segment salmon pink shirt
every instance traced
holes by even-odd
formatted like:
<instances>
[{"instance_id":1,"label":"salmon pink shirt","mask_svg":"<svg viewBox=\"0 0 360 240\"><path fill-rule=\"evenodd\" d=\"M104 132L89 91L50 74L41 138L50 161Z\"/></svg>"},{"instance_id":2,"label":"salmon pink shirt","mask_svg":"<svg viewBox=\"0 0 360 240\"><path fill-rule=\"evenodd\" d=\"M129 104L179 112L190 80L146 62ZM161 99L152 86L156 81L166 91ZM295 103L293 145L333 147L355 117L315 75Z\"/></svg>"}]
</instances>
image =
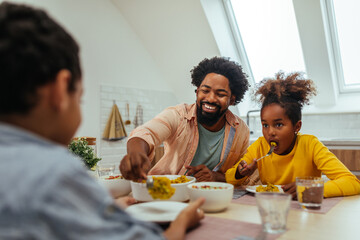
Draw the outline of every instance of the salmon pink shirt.
<instances>
[{"instance_id":1,"label":"salmon pink shirt","mask_svg":"<svg viewBox=\"0 0 360 240\"><path fill-rule=\"evenodd\" d=\"M150 148L149 158L153 160L155 153L155 148L163 142L164 148L164 155L154 166L148 173L154 175L171 174L180 175L184 174L186 170L185 166L190 164L197 150L199 140L198 125L196 114L196 103L190 105L186 104L182 104L167 108L151 120L135 129L130 135L129 139L134 138L140 138L147 142ZM240 118L236 116L228 109L225 114L226 121L224 142L219 163L215 168L210 170L224 172L230 168L244 155L249 144L249 130L245 123Z\"/></svg>"}]
</instances>

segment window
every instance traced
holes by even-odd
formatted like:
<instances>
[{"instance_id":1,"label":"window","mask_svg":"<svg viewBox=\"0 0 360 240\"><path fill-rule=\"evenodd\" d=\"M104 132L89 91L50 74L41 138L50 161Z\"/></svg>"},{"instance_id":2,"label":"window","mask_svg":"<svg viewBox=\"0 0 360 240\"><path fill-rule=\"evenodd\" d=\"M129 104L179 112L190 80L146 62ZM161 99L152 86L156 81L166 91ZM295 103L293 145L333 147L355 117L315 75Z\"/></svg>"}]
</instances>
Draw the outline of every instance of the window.
<instances>
[{"instance_id":1,"label":"window","mask_svg":"<svg viewBox=\"0 0 360 240\"><path fill-rule=\"evenodd\" d=\"M300 71L306 73L303 55L299 36L292 1L286 0L226 0L224 1L235 36L240 39L236 42L244 45L237 48L240 49L247 49L240 54L246 54L251 70L253 79L258 82L265 78L274 77L275 73L281 70L287 73L289 72Z\"/></svg>"},{"instance_id":2,"label":"window","mask_svg":"<svg viewBox=\"0 0 360 240\"><path fill-rule=\"evenodd\" d=\"M360 1L356 0L333 0L331 1L325 1L325 7L326 7L330 33L329 37L333 47L335 69L339 84L340 90L342 92L360 91L360 78L357 70L358 70L360 51L360 30L358 26L360 23L360 17L358 13L360 10Z\"/></svg>"}]
</instances>

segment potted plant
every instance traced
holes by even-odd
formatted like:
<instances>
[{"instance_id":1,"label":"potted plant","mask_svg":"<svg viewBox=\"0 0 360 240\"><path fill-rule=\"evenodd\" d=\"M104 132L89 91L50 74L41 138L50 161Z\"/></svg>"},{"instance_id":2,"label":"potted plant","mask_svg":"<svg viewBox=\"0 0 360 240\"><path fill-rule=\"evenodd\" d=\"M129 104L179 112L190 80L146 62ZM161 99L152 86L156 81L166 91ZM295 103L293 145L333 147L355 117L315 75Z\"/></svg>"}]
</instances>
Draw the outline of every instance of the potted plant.
<instances>
[{"instance_id":1,"label":"potted plant","mask_svg":"<svg viewBox=\"0 0 360 240\"><path fill-rule=\"evenodd\" d=\"M96 165L101 159L96 156L96 154L95 149L90 146L88 141L86 137L81 137L79 138L74 138L70 143L68 146L69 151L80 157L83 161L86 166L91 170L95 170L94 169Z\"/></svg>"}]
</instances>

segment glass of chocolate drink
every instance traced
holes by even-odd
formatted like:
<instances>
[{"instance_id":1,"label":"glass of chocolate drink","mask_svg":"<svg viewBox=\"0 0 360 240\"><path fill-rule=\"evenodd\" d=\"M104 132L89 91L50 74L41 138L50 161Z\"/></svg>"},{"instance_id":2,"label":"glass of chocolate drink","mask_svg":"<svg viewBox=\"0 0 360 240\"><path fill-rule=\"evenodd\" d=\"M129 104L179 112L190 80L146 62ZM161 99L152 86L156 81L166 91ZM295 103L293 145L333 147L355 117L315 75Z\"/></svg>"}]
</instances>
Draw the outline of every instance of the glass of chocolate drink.
<instances>
[{"instance_id":1,"label":"glass of chocolate drink","mask_svg":"<svg viewBox=\"0 0 360 240\"><path fill-rule=\"evenodd\" d=\"M324 180L320 177L312 177L308 176L310 177L297 177L296 180L296 186L297 198L299 203L303 208L308 209L320 209L322 203L324 191Z\"/></svg>"}]
</instances>

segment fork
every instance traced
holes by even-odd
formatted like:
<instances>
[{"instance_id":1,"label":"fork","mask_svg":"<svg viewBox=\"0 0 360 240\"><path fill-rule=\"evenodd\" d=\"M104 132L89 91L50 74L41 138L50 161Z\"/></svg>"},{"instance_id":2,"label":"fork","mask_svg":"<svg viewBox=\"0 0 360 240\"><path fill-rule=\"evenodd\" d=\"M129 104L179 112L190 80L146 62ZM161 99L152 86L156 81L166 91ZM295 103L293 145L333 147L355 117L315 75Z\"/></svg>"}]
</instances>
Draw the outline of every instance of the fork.
<instances>
[{"instance_id":1,"label":"fork","mask_svg":"<svg viewBox=\"0 0 360 240\"><path fill-rule=\"evenodd\" d=\"M271 141L270 146L271 144L270 149L267 154L259 158L254 160L256 164L259 160L260 160L270 155L274 150L274 148L278 145L274 142L272 142ZM240 169L239 172L240 172L246 167L244 167Z\"/></svg>"},{"instance_id":2,"label":"fork","mask_svg":"<svg viewBox=\"0 0 360 240\"><path fill-rule=\"evenodd\" d=\"M262 159L270 155L270 153L271 155L273 151L277 144L275 142L271 142L271 146L270 149L267 154L253 161L257 162Z\"/></svg>"}]
</instances>

